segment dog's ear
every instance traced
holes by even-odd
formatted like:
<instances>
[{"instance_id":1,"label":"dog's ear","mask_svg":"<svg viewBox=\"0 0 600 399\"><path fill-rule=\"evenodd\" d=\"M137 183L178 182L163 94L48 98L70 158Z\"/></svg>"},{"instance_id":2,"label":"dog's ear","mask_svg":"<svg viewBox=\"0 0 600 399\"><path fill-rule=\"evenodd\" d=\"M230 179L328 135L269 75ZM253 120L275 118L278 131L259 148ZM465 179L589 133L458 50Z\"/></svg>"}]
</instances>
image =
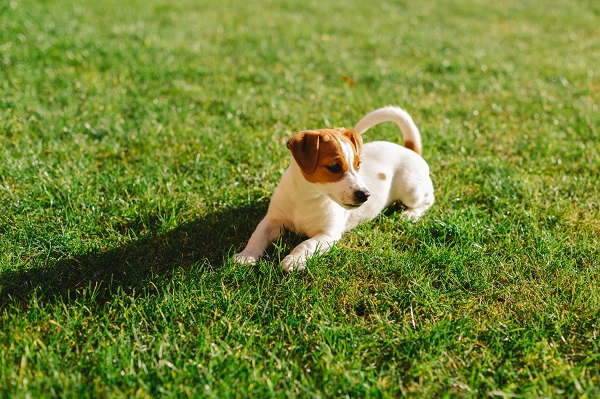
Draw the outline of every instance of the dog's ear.
<instances>
[{"instance_id":1,"label":"dog's ear","mask_svg":"<svg viewBox=\"0 0 600 399\"><path fill-rule=\"evenodd\" d=\"M313 174L316 170L319 153L319 147L321 136L318 132L310 131L305 131L297 134L288 140L287 147L291 152L295 160L303 172L307 175Z\"/></svg>"},{"instance_id":2,"label":"dog's ear","mask_svg":"<svg viewBox=\"0 0 600 399\"><path fill-rule=\"evenodd\" d=\"M354 147L356 152L356 154L360 154L361 152L363 142L362 137L362 135L352 130L346 129L342 132L350 141Z\"/></svg>"}]
</instances>

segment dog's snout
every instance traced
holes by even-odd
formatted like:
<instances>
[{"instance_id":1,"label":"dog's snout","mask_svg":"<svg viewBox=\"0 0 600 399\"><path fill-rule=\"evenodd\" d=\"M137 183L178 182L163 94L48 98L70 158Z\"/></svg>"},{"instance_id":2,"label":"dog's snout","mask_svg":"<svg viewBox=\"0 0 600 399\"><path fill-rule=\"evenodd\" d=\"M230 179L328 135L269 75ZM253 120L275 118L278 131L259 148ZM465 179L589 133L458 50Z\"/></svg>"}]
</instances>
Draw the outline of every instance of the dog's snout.
<instances>
[{"instance_id":1,"label":"dog's snout","mask_svg":"<svg viewBox=\"0 0 600 399\"><path fill-rule=\"evenodd\" d=\"M354 198L357 204L358 203L363 203L367 201L370 195L369 191L365 190L356 190L354 193Z\"/></svg>"}]
</instances>

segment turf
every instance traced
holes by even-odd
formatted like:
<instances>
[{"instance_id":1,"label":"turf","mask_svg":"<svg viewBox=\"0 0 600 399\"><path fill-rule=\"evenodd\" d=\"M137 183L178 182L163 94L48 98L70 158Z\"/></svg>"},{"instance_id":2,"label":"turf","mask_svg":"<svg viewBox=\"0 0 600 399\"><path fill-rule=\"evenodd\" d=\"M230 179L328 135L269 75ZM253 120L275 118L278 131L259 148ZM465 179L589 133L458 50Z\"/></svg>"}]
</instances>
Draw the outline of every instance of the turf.
<instances>
[{"instance_id":1,"label":"turf","mask_svg":"<svg viewBox=\"0 0 600 399\"><path fill-rule=\"evenodd\" d=\"M12 397L594 397L600 396L600 228L599 45L600 7L590 0L553 0L543 6L534 0L393 2L291 0L287 1L56 1L12 0L0 3L0 397ZM266 210L268 200L290 158L284 142L297 130L352 125L368 111L387 104L401 105L412 114L423 135L424 155L431 167L437 202L417 224L408 223L393 209L347 234L329 254L311 260L307 271L287 275L277 264L302 237L282 236L257 266L236 266L229 258L242 247ZM394 125L382 125L366 133L365 140L401 140Z\"/></svg>"}]
</instances>

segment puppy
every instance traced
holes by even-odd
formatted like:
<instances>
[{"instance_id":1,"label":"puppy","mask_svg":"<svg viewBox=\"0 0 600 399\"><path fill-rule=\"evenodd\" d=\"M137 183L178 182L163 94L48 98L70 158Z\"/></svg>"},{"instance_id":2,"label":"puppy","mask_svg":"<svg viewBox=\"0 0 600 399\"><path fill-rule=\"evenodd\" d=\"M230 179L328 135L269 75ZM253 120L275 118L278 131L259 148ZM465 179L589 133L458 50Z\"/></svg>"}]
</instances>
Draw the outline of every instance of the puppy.
<instances>
[{"instance_id":1,"label":"puppy","mask_svg":"<svg viewBox=\"0 0 600 399\"><path fill-rule=\"evenodd\" d=\"M360 120L353 130L342 128L303 131L290 138L287 145L293 156L290 166L284 173L272 197L266 216L258 225L244 250L234 256L234 261L240 264L255 264L270 243L286 229L308 236L307 240L298 245L282 261L283 268L288 271L304 269L309 257L326 252L340 239L343 233L362 223L373 219L387 206L397 201L406 205L405 216L416 222L434 202L434 190L427 163L420 155L422 150L420 133L409 114L397 107L384 107L368 114ZM380 141L363 144L361 134L373 126L386 121L393 121L400 127L404 138L404 147L393 143Z\"/></svg>"}]
</instances>

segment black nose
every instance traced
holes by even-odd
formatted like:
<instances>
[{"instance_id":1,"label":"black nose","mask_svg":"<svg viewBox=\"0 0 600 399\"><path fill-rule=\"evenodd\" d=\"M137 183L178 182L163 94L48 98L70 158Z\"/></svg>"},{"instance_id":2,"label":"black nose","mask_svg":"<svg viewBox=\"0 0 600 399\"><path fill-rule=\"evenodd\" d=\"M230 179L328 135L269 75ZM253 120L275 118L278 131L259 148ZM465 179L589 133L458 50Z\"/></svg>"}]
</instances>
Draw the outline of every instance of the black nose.
<instances>
[{"instance_id":1,"label":"black nose","mask_svg":"<svg viewBox=\"0 0 600 399\"><path fill-rule=\"evenodd\" d=\"M368 191L364 190L358 190L354 192L354 198L356 203L362 203L366 202L370 195L370 194Z\"/></svg>"}]
</instances>

